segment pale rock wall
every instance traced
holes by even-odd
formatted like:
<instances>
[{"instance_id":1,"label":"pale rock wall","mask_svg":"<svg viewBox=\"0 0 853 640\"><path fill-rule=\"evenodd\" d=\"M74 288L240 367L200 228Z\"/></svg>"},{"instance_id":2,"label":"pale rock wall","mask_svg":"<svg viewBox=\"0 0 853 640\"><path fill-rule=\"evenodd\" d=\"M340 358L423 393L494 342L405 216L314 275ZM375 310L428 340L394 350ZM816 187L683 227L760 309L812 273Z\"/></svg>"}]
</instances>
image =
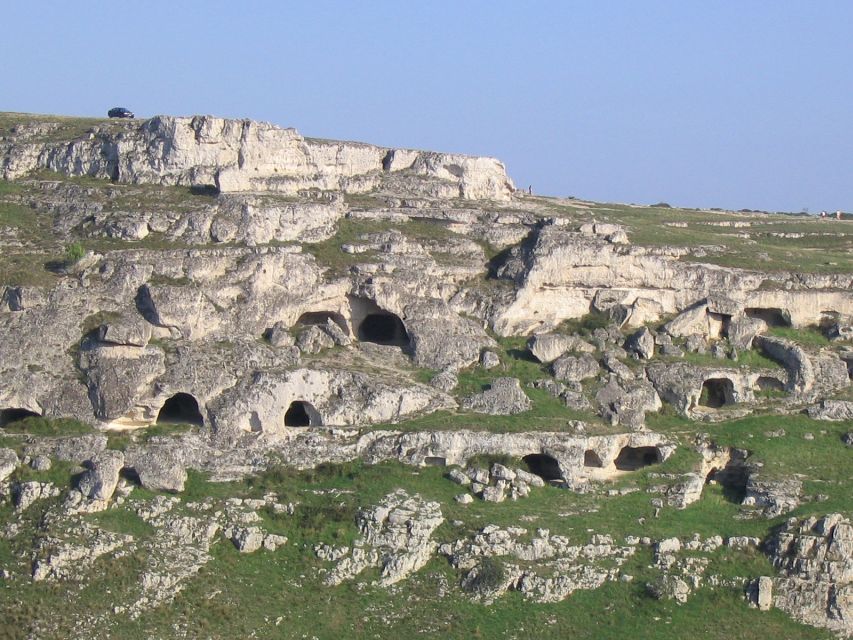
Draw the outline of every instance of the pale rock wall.
<instances>
[{"instance_id":1,"label":"pale rock wall","mask_svg":"<svg viewBox=\"0 0 853 640\"><path fill-rule=\"evenodd\" d=\"M119 134L100 131L67 143L36 143L23 140L6 144L1 168L3 179L15 179L35 169L43 168L70 175L85 175L137 184L188 185L214 185L222 192L264 191L291 194L308 189L361 192L373 189L385 170L383 160L394 151L388 170L432 178L453 185L454 197L508 201L515 189L502 164L497 159L407 150L399 151L367 144L306 139L293 129L247 120L232 120L206 116L182 117L158 116L139 124L127 123Z\"/></svg>"}]
</instances>

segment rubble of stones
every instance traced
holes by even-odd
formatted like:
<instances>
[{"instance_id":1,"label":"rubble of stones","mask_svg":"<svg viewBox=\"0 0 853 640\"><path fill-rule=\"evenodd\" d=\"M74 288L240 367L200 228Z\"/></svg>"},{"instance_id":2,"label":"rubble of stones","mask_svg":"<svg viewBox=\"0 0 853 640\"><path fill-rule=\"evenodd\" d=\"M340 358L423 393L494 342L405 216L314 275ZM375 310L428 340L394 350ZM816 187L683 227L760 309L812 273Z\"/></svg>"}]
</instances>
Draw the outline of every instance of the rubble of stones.
<instances>
[{"instance_id":1,"label":"rubble of stones","mask_svg":"<svg viewBox=\"0 0 853 640\"><path fill-rule=\"evenodd\" d=\"M34 505L46 505L27 579L72 581L99 558L147 552L137 600L125 613L135 616L168 600L210 560L210 547L225 538L243 552L272 552L287 541L262 527L258 510L293 513L276 499L184 502L180 497L192 469L219 481L243 478L276 463L299 469L355 461L448 466L447 478L464 488L457 503L516 501L551 485L577 492L609 492L602 483L666 461L684 441L648 428L647 416L670 410L708 433L691 444L701 462L684 474L654 474L648 502L654 510L688 508L712 481L742 492L742 517L778 518L810 499L800 477L771 477L747 450L716 445L713 424L757 412L804 413L817 421L853 421L853 275L765 272L705 265L688 248L636 246L623 226L564 215L554 202L518 193L498 160L303 138L297 131L249 121L161 117L142 122L111 123L66 140L55 122L22 123L0 141L0 175L22 187L1 197L46 221L44 239L11 227L0 229L3 249L20 254L61 249L64 237L81 237L104 249L55 268L47 284L0 283L0 499L14 507L2 537L20 536ZM633 580L622 568L640 547L651 550L659 577L647 585L649 594L683 603L702 584L742 587L760 609L776 606L803 621L849 634L853 628L848 520L838 515L788 524L770 540L590 536L581 542L540 530L490 525L452 541L435 539L444 518L439 504L401 490L358 512L359 537L352 546L316 545L326 584L336 585L377 568L382 587L400 582L440 555L460 572L460 585L476 599L490 603L510 589L538 602L553 602L613 580ZM720 549L766 551L781 574L732 580L707 574L708 556ZM526 425L543 390L565 408L566 419L553 429L489 430L490 416L508 416ZM159 534L150 540L110 532L82 516L128 506ZM16 433L16 423L36 417L77 420L92 426L91 434L44 437ZM43 480L23 480L23 469L46 473L57 460L80 466L71 491ZM459 429L404 429L398 423L439 412L461 420ZM821 327L829 346L806 346L773 330ZM508 375L516 359L536 365L541 375L531 381ZM143 437L150 426L184 424L179 435ZM475 462L496 455L525 461L527 468ZM129 434L123 452L109 448L107 434ZM162 493L150 501L134 499L134 486ZM24 579L7 567L1 567L5 580ZM853 431L837 445L853 448ZM501 558L498 572L485 559Z\"/></svg>"}]
</instances>

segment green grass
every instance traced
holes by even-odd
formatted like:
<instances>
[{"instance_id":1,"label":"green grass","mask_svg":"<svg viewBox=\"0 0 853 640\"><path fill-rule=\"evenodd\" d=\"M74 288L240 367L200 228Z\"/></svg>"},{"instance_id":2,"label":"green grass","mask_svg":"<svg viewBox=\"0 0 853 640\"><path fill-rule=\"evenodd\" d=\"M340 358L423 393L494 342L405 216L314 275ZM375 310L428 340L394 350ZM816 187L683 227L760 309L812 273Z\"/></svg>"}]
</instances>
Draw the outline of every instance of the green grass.
<instances>
[{"instance_id":1,"label":"green grass","mask_svg":"<svg viewBox=\"0 0 853 640\"><path fill-rule=\"evenodd\" d=\"M56 419L33 416L7 424L3 429L4 434L24 434L36 436L63 436L96 433L95 429L89 424L72 419Z\"/></svg>"},{"instance_id":2,"label":"green grass","mask_svg":"<svg viewBox=\"0 0 853 640\"><path fill-rule=\"evenodd\" d=\"M795 342L800 346L820 348L828 346L832 343L824 334L819 327L812 326L803 328L783 327L772 327L768 329L767 334L771 336L783 338Z\"/></svg>"}]
</instances>

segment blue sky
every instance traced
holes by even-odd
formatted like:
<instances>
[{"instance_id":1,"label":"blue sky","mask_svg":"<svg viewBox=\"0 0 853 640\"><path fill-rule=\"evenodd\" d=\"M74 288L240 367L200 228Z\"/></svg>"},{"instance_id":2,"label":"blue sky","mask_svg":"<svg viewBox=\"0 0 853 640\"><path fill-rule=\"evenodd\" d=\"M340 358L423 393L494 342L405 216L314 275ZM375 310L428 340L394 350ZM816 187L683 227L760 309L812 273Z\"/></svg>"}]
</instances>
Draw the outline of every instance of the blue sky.
<instances>
[{"instance_id":1,"label":"blue sky","mask_svg":"<svg viewBox=\"0 0 853 640\"><path fill-rule=\"evenodd\" d=\"M500 157L517 184L541 193L609 201L797 211L853 210L853 1L670 1L506 2L502 1L208 2L22 2L6 0L2 15L0 110L103 116L110 106L128 106L140 115L205 113L267 120L315 136Z\"/></svg>"}]
</instances>

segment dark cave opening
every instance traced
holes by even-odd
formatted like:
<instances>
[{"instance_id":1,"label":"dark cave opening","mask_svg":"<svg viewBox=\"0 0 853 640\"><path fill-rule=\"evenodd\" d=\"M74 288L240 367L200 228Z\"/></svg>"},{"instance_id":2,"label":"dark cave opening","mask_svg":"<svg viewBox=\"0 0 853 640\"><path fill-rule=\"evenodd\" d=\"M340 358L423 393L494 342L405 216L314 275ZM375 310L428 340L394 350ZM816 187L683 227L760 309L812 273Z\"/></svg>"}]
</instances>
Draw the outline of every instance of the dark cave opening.
<instances>
[{"instance_id":1,"label":"dark cave opening","mask_svg":"<svg viewBox=\"0 0 853 640\"><path fill-rule=\"evenodd\" d=\"M358 339L363 342L370 342L387 346L407 347L409 343L409 336L401 319L393 313L384 312L367 314L359 326L358 333Z\"/></svg>"},{"instance_id":2,"label":"dark cave opening","mask_svg":"<svg viewBox=\"0 0 853 640\"><path fill-rule=\"evenodd\" d=\"M544 480L548 482L555 481L561 481L564 479L558 462L554 457L544 454L531 454L523 457L523 461L527 466L529 471L534 474L539 476Z\"/></svg>"},{"instance_id":3,"label":"dark cave opening","mask_svg":"<svg viewBox=\"0 0 853 640\"><path fill-rule=\"evenodd\" d=\"M21 408L7 408L0 411L0 427L4 427L12 423L21 421L31 417L40 417L41 414Z\"/></svg>"},{"instance_id":4,"label":"dark cave opening","mask_svg":"<svg viewBox=\"0 0 853 640\"><path fill-rule=\"evenodd\" d=\"M303 401L293 401L286 412L284 418L284 425L287 427L297 427L318 426L322 424L319 413L316 410L310 403Z\"/></svg>"},{"instance_id":5,"label":"dark cave opening","mask_svg":"<svg viewBox=\"0 0 853 640\"><path fill-rule=\"evenodd\" d=\"M187 424L200 427L204 425L204 420L199 408L198 402L192 395L185 393L178 393L167 399L158 414L156 424Z\"/></svg>"},{"instance_id":6,"label":"dark cave opening","mask_svg":"<svg viewBox=\"0 0 853 640\"><path fill-rule=\"evenodd\" d=\"M650 446L635 447L627 446L621 449L615 461L615 466L617 470L624 471L635 471L654 464L661 463L661 457L660 452L656 447Z\"/></svg>"},{"instance_id":7,"label":"dark cave opening","mask_svg":"<svg viewBox=\"0 0 853 640\"><path fill-rule=\"evenodd\" d=\"M704 381L703 383L699 401L699 405L710 408L719 408L734 403L734 387L732 381L725 378L711 378Z\"/></svg>"},{"instance_id":8,"label":"dark cave opening","mask_svg":"<svg viewBox=\"0 0 853 640\"><path fill-rule=\"evenodd\" d=\"M595 451L589 449L584 452L584 467L597 468L604 467L601 459Z\"/></svg>"}]
</instances>

